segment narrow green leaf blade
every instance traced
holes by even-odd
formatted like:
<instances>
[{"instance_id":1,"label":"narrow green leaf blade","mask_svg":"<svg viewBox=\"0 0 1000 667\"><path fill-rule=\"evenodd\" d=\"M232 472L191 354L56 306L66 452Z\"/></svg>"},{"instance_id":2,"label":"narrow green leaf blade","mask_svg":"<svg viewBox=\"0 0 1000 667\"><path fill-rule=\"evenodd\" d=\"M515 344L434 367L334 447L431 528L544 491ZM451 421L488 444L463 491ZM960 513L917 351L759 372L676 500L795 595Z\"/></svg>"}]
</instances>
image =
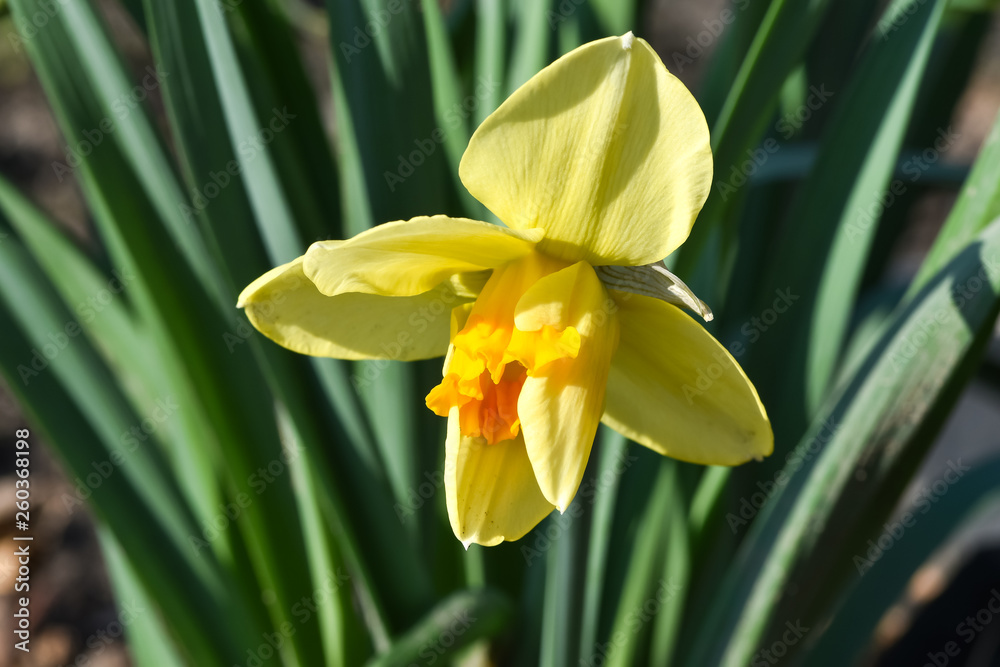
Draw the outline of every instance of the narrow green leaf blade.
<instances>
[{"instance_id":1,"label":"narrow green leaf blade","mask_svg":"<svg viewBox=\"0 0 1000 667\"><path fill-rule=\"evenodd\" d=\"M819 641L810 646L803 658L811 667L837 667L848 664L857 664L862 652L873 640L874 630L891 605L899 600L916 571L943 545L955 543L955 539L971 525L995 515L1000 505L1000 492L997 481L1000 477L1000 462L993 460L978 464L944 495L937 497L932 509L912 513L915 522L904 530L905 545L885 550L868 570L866 564L864 574L844 594L833 614L830 627L826 629Z\"/></svg>"},{"instance_id":2,"label":"narrow green leaf blade","mask_svg":"<svg viewBox=\"0 0 1000 667\"><path fill-rule=\"evenodd\" d=\"M882 210L881 200L898 195L888 192L896 160L946 4L944 0L923 4L916 0L899 0L915 10L905 23L886 37L880 37L883 27L876 27L871 48L848 88L831 99L838 107L820 147L817 162L788 213L789 229L775 255L786 259L771 263L770 275L762 282L755 313L766 309L775 299L776 290L785 290L797 300L751 352L746 365L752 376L762 378L758 388L772 406L779 448L800 433L830 387L842 349L877 222L870 212ZM785 371L779 376L759 372L775 358L785 359Z\"/></svg>"},{"instance_id":3,"label":"narrow green leaf blade","mask_svg":"<svg viewBox=\"0 0 1000 667\"><path fill-rule=\"evenodd\" d=\"M184 667L184 662L162 620L156 613L156 602L146 592L136 571L119 542L105 525L98 525L97 532L120 611L117 619L124 626L130 652L137 665L153 667Z\"/></svg>"},{"instance_id":4,"label":"narrow green leaf blade","mask_svg":"<svg viewBox=\"0 0 1000 667\"><path fill-rule=\"evenodd\" d=\"M73 340L37 374L24 376L39 348L51 343L46 336L72 319L12 237L0 244L0 324L5 332L5 344L0 347L0 368L32 421L41 426L49 442L56 446L71 471L81 479L93 473L95 465L112 468L96 491L86 486L93 508L118 536L145 584L157 601L190 660L198 664L225 665L241 659L240 647L254 636L253 624L243 616L242 606L231 597L224 576L209 558L195 556L186 546L188 536L194 533L194 522L169 479L165 479L151 448L138 448L125 458L121 472L114 469L112 452L102 442L118 442L120 434L139 419L130 414L85 340ZM201 605L191 605L186 591L199 590Z\"/></svg>"},{"instance_id":5,"label":"narrow green leaf blade","mask_svg":"<svg viewBox=\"0 0 1000 667\"><path fill-rule=\"evenodd\" d=\"M720 591L720 601L699 633L698 649L689 664L718 661L727 666L745 665L765 638L770 624L784 620L777 607L790 581L800 584L795 604L803 610L824 582L835 586L834 577L852 569L849 550L859 536L853 528L865 520L877 520L891 509L906 472L918 461L976 362L1000 309L1000 224L998 220L939 272L914 300L901 309L855 379L825 406L801 442L798 456L790 459L786 473L792 480L770 501L754 525ZM803 452L817 444L822 452L805 457ZM969 284L979 284L978 291L969 291Z\"/></svg>"},{"instance_id":6,"label":"narrow green leaf blade","mask_svg":"<svg viewBox=\"0 0 1000 667\"><path fill-rule=\"evenodd\" d=\"M994 219L1000 215L1000 189L996 184L1000 169L1000 114L998 114L960 196L912 284L909 293L910 297L918 291L947 263Z\"/></svg>"},{"instance_id":7,"label":"narrow green leaf blade","mask_svg":"<svg viewBox=\"0 0 1000 667\"><path fill-rule=\"evenodd\" d=\"M480 639L492 637L500 633L509 622L512 614L512 606L507 598L495 591L488 589L473 591L458 591L441 602L424 618L398 640L390 651L366 663L368 667L405 667L417 661L424 660L429 646L437 659L453 657L457 651Z\"/></svg>"},{"instance_id":8,"label":"narrow green leaf blade","mask_svg":"<svg viewBox=\"0 0 1000 667\"><path fill-rule=\"evenodd\" d=\"M581 616L579 656L585 656L592 652L599 635L600 619L609 553L611 549L611 538L615 504L621 477L621 466L627 464L628 446L626 438L608 427L601 425L598 434L599 467L595 473L596 488L592 489L593 506L591 528L587 550L585 579L587 583L584 589Z\"/></svg>"},{"instance_id":9,"label":"narrow green leaf blade","mask_svg":"<svg viewBox=\"0 0 1000 667\"><path fill-rule=\"evenodd\" d=\"M257 116L225 17L214 0L186 0L194 3L198 18L198 28L202 32L222 106L232 144L237 146L259 134L264 126ZM253 159L241 155L239 159L241 173L245 183L261 235L265 242L272 263L279 264L287 262L302 254L304 244L298 233L291 208L284 194L272 156L265 148L252 153Z\"/></svg>"},{"instance_id":10,"label":"narrow green leaf blade","mask_svg":"<svg viewBox=\"0 0 1000 667\"><path fill-rule=\"evenodd\" d=\"M512 0L511 6L514 13L516 28L514 36L507 81L507 95L512 93L548 64L552 28L550 12L551 0Z\"/></svg>"},{"instance_id":11,"label":"narrow green leaf blade","mask_svg":"<svg viewBox=\"0 0 1000 667\"><path fill-rule=\"evenodd\" d=\"M730 214L738 198L727 196L719 187L731 178L730 168L743 162L746 152L757 146L777 105L780 93L789 75L800 62L818 26L830 4L829 0L811 0L804 2L789 0L776 0L770 3L717 119L710 119L716 173L713 190L691 234L678 256L674 271L692 284L699 264L714 275L727 260L735 241L737 216ZM721 288L706 272L705 277L699 276L698 292L714 297Z\"/></svg>"}]
</instances>

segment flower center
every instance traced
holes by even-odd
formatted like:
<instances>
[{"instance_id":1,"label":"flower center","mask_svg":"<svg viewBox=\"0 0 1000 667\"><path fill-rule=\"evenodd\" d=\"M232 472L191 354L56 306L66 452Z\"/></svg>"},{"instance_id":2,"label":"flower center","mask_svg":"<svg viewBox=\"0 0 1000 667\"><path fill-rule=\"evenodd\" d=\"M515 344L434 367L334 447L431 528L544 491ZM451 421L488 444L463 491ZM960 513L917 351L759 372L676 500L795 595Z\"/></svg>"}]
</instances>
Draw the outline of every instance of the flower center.
<instances>
[{"instance_id":1,"label":"flower center","mask_svg":"<svg viewBox=\"0 0 1000 667\"><path fill-rule=\"evenodd\" d=\"M518 301L538 279L562 268L565 264L536 253L496 269L470 311L466 305L453 310L452 337L442 382L426 396L426 405L439 416L448 416L453 408L457 408L461 434L471 437L483 437L488 444L495 444L518 437L521 427L517 406L522 386L538 369L558 359L577 357L580 347L580 335L573 326L560 330L548 325L536 331L521 331L514 326L514 318Z\"/></svg>"}]
</instances>

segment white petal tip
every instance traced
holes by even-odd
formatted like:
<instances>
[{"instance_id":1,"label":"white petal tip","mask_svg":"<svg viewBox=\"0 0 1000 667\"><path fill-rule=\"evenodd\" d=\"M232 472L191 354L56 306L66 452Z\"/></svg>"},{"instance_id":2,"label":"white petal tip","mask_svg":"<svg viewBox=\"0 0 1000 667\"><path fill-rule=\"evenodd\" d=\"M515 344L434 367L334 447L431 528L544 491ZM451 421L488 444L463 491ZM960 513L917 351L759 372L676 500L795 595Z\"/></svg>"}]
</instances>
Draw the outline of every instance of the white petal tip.
<instances>
[{"instance_id":1,"label":"white petal tip","mask_svg":"<svg viewBox=\"0 0 1000 667\"><path fill-rule=\"evenodd\" d=\"M755 454L754 456L753 454L753 459L757 462L762 462L764 457L759 454Z\"/></svg>"},{"instance_id":2,"label":"white petal tip","mask_svg":"<svg viewBox=\"0 0 1000 667\"><path fill-rule=\"evenodd\" d=\"M630 31L621 37L622 48L625 50L630 50L632 46L634 41L634 34Z\"/></svg>"},{"instance_id":3,"label":"white petal tip","mask_svg":"<svg viewBox=\"0 0 1000 667\"><path fill-rule=\"evenodd\" d=\"M470 540L463 540L462 543L464 547L465 550L467 551L474 542L472 539L468 539Z\"/></svg>"}]
</instances>

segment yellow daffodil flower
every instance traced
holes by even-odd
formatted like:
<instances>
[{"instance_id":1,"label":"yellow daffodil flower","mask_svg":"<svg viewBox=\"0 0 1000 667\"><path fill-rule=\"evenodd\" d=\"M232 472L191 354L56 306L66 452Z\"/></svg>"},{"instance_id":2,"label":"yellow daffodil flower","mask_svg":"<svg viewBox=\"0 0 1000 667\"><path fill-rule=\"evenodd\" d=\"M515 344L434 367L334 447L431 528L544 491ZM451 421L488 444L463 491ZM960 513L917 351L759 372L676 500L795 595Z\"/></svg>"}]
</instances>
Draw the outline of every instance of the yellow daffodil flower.
<instances>
[{"instance_id":1,"label":"yellow daffodil flower","mask_svg":"<svg viewBox=\"0 0 1000 667\"><path fill-rule=\"evenodd\" d=\"M706 119L692 96L667 70L650 45L629 35L587 43L544 69L514 93L475 132L460 164L460 177L470 192L508 226L437 216L385 223L344 242L315 242L301 258L270 271L246 288L238 301L255 327L277 343L300 353L346 359L416 360L446 355L442 382L425 398L429 409L449 419L444 480L450 524L461 542L493 545L522 537L555 508L565 511L580 486L599 421L663 455L701 464L734 465L772 453L771 425L754 388L730 353L677 305L709 316L709 310L678 280L657 263L684 242L711 188L712 163Z\"/></svg>"}]
</instances>

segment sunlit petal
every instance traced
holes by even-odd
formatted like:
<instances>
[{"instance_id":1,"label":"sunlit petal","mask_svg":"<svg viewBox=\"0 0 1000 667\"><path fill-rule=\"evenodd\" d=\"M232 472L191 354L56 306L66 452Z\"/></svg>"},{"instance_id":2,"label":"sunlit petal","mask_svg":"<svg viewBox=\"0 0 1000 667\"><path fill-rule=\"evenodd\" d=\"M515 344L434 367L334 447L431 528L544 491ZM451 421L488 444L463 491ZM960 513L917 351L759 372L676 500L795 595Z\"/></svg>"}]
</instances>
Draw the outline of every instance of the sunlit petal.
<instances>
[{"instance_id":1,"label":"sunlit petal","mask_svg":"<svg viewBox=\"0 0 1000 667\"><path fill-rule=\"evenodd\" d=\"M427 292L455 275L495 268L532 252L536 243L543 235L542 229L517 232L484 222L444 216L432 216L382 224L343 242L319 242L312 245L305 255L304 272L323 294L333 296L348 292L356 292L397 296L413 296Z\"/></svg>"},{"instance_id":2,"label":"sunlit petal","mask_svg":"<svg viewBox=\"0 0 1000 667\"><path fill-rule=\"evenodd\" d=\"M484 439L462 436L459 428L458 409L454 408L449 416L446 446L445 478L446 500L450 522L455 535L467 546L473 543L489 546L521 538L555 508L543 496L537 483L521 437L493 445L487 445Z\"/></svg>"},{"instance_id":3,"label":"sunlit petal","mask_svg":"<svg viewBox=\"0 0 1000 667\"><path fill-rule=\"evenodd\" d=\"M455 294L446 284L420 295L408 297L389 297L370 294L350 293L332 297L321 294L303 272L301 257L263 275L246 288L238 300L255 328L279 345L303 354L344 359L381 359L414 360L441 356L447 351L451 310L469 300Z\"/></svg>"},{"instance_id":4,"label":"sunlit petal","mask_svg":"<svg viewBox=\"0 0 1000 667\"><path fill-rule=\"evenodd\" d=\"M664 455L695 463L710 465L735 465L771 454L773 447L773 437L770 423L754 387L729 352L698 323L677 307L648 297L615 293L619 297L621 338L609 375L605 423L632 439Z\"/></svg>"},{"instance_id":5,"label":"sunlit petal","mask_svg":"<svg viewBox=\"0 0 1000 667\"><path fill-rule=\"evenodd\" d=\"M584 474L595 434L604 410L605 390L611 359L618 342L618 320L608 307L610 300L592 267L583 261L538 280L519 301L515 321L519 330L530 331L522 337L542 336L544 332L572 327L578 335L578 352L572 357L564 356L530 371L521 391L518 407L527 452L543 495L561 511L565 511L575 495Z\"/></svg>"},{"instance_id":6,"label":"sunlit petal","mask_svg":"<svg viewBox=\"0 0 1000 667\"><path fill-rule=\"evenodd\" d=\"M593 264L640 265L665 258L685 240L710 190L712 162L706 118L690 92L667 70L650 45L630 34L591 42L567 54L530 79L485 120L474 135L460 165L460 177L470 192L513 229L545 228L547 237L538 245L541 251L574 261L583 259Z\"/></svg>"}]
</instances>

